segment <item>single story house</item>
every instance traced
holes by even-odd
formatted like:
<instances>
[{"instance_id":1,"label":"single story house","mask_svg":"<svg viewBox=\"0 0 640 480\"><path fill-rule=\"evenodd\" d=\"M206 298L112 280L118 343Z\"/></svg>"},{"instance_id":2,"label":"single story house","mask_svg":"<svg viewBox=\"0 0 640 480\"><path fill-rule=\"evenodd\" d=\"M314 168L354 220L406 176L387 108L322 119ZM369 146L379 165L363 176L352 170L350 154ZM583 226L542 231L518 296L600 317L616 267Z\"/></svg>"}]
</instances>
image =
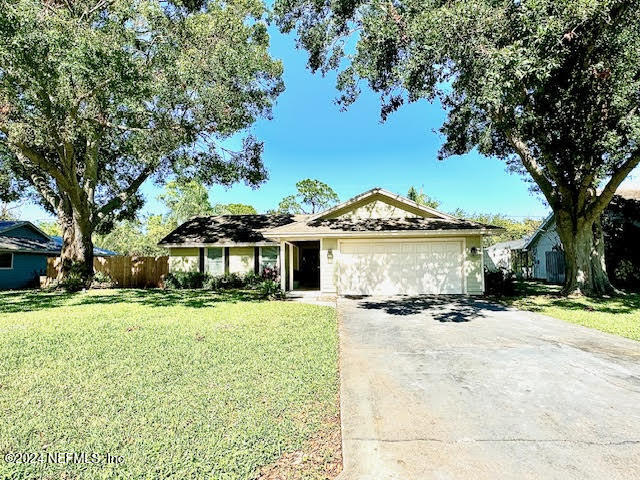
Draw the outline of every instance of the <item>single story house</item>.
<instances>
[{"instance_id":1,"label":"single story house","mask_svg":"<svg viewBox=\"0 0 640 480\"><path fill-rule=\"evenodd\" d=\"M38 286L40 276L46 274L47 264L47 258L59 256L61 251L62 241L60 237L51 237L29 221L0 221L0 289L16 289L34 286ZM96 248L93 254L97 256L109 256L116 254L110 251Z\"/></svg>"},{"instance_id":2,"label":"single story house","mask_svg":"<svg viewBox=\"0 0 640 480\"><path fill-rule=\"evenodd\" d=\"M338 295L449 294L483 294L484 288L482 237L492 233L496 227L456 218L379 188L374 188L328 210L312 215L228 215L194 218L184 223L160 241L159 245L169 249L169 272L196 271L218 275L228 272L246 273L252 271L259 273L266 267L278 267L283 290L303 289Z\"/></svg>"},{"instance_id":3,"label":"single story house","mask_svg":"<svg viewBox=\"0 0 640 480\"><path fill-rule=\"evenodd\" d=\"M611 279L620 286L631 286L640 282L640 255L637 248L637 240L640 236L640 190L618 190L602 216L602 221L605 244L605 258L607 269ZM533 264L533 278L553 283L563 283L565 278L565 268L563 248L556 227L555 217L552 213L545 219L537 230L525 243L524 249L528 251Z\"/></svg>"}]
</instances>

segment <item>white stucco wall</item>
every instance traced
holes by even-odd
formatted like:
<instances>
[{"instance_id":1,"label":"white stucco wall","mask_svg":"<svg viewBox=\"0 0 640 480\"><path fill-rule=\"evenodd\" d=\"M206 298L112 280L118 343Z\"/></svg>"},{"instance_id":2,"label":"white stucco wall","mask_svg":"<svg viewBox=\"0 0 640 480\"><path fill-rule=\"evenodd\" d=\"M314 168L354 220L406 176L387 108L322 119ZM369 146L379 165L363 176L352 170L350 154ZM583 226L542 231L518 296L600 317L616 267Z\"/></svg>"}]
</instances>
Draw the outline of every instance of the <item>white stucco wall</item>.
<instances>
[{"instance_id":1,"label":"white stucco wall","mask_svg":"<svg viewBox=\"0 0 640 480\"><path fill-rule=\"evenodd\" d=\"M320 251L320 288L323 293L336 293L336 274L337 276L336 266L339 262L338 240L334 238L325 238L321 240ZM333 256L332 260L328 259L329 248Z\"/></svg>"},{"instance_id":2,"label":"white stucco wall","mask_svg":"<svg viewBox=\"0 0 640 480\"><path fill-rule=\"evenodd\" d=\"M236 273L245 274L254 270L254 247L231 247L229 250L229 273Z\"/></svg>"},{"instance_id":3,"label":"white stucco wall","mask_svg":"<svg viewBox=\"0 0 640 480\"><path fill-rule=\"evenodd\" d=\"M199 268L199 248L171 248L169 251L169 272L197 272Z\"/></svg>"}]
</instances>

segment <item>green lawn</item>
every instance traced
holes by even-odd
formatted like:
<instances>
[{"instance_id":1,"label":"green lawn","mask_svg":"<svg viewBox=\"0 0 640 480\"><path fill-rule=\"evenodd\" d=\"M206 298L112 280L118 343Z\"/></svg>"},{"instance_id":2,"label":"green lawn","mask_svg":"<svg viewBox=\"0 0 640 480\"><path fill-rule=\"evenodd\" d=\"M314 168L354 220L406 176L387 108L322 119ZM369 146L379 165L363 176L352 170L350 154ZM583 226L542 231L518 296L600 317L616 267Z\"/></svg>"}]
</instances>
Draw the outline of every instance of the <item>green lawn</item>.
<instances>
[{"instance_id":1,"label":"green lawn","mask_svg":"<svg viewBox=\"0 0 640 480\"><path fill-rule=\"evenodd\" d=\"M625 296L592 299L584 298L567 298L559 295L560 287L546 284L530 282L520 282L517 287L518 294L515 298L506 300L507 304L522 309L536 312L606 332L615 334L636 340L640 340L640 295L636 293L630 293Z\"/></svg>"},{"instance_id":2,"label":"green lawn","mask_svg":"<svg viewBox=\"0 0 640 480\"><path fill-rule=\"evenodd\" d=\"M74 294L31 292L0 292L0 455L10 452L80 452L123 456L122 464L12 464L0 459L0 478L22 479L43 478L107 478L254 479L261 468L296 450L304 451L310 439L338 427L337 323L335 309L290 302L267 302L254 300L249 293L216 294L200 291L100 290ZM302 462L303 478L323 478L320 469ZM328 463L341 453L328 448L321 454Z\"/></svg>"}]
</instances>

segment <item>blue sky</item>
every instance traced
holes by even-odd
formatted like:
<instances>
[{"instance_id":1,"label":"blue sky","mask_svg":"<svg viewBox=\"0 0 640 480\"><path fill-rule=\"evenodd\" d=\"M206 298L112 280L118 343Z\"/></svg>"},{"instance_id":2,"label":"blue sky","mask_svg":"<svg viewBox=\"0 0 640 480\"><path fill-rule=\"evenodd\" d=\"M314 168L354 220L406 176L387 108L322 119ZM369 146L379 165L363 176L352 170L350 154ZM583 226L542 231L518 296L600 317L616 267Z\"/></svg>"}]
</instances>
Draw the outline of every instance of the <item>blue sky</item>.
<instances>
[{"instance_id":1,"label":"blue sky","mask_svg":"<svg viewBox=\"0 0 640 480\"><path fill-rule=\"evenodd\" d=\"M284 61L286 90L279 98L271 121L261 120L253 127L253 133L265 143L264 160L270 179L256 191L241 184L228 189L216 186L209 191L213 203L245 203L253 205L261 212L275 207L283 196L294 193L296 181L305 178L316 178L329 184L343 200L376 186L405 195L410 185L422 187L427 194L441 201L441 209L445 211L461 208L467 211L500 213L518 218L527 216L544 217L549 210L540 197L530 193L528 184L519 176L507 173L503 162L493 158L486 158L474 153L441 161L435 158L443 139L435 132L445 118L441 106L424 101L404 107L389 117L385 124L380 123L378 98L371 92L364 92L360 99L346 112L341 112L335 104L335 76L312 75L306 68L306 53L295 49L294 38L272 30L272 54ZM147 201L142 213L164 213L156 197L161 191L149 182L142 189ZM32 221L46 219L46 212L28 204L20 209L21 217Z\"/></svg>"}]
</instances>

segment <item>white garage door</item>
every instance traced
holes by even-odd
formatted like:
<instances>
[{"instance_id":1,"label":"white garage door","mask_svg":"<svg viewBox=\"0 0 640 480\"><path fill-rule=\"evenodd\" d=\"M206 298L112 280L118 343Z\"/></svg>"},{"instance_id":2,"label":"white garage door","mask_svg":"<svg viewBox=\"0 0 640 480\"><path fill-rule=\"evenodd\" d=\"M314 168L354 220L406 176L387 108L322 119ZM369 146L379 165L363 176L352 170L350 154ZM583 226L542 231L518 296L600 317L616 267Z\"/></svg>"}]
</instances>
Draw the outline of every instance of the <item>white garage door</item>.
<instances>
[{"instance_id":1,"label":"white garage door","mask_svg":"<svg viewBox=\"0 0 640 480\"><path fill-rule=\"evenodd\" d=\"M405 294L409 295L428 294L463 294L462 241L417 241L413 242L387 241L372 242L346 241L340 243L340 265L338 275L339 294L350 295L384 295Z\"/></svg>"}]
</instances>

